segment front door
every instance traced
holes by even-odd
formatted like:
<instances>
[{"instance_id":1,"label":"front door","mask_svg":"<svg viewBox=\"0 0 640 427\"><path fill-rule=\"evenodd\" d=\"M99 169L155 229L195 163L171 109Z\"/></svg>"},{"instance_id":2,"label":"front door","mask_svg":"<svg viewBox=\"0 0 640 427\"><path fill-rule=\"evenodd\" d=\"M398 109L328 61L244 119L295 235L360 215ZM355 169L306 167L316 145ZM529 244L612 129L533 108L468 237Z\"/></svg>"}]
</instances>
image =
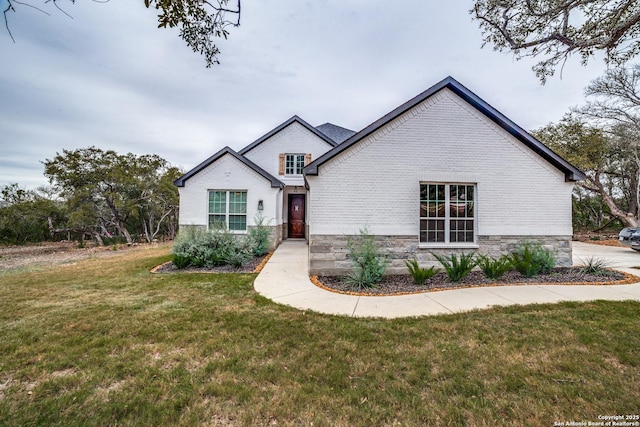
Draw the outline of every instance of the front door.
<instances>
[{"instance_id":1,"label":"front door","mask_svg":"<svg viewBox=\"0 0 640 427\"><path fill-rule=\"evenodd\" d=\"M299 194L289 194L289 210L288 233L289 238L305 238L305 195Z\"/></svg>"}]
</instances>

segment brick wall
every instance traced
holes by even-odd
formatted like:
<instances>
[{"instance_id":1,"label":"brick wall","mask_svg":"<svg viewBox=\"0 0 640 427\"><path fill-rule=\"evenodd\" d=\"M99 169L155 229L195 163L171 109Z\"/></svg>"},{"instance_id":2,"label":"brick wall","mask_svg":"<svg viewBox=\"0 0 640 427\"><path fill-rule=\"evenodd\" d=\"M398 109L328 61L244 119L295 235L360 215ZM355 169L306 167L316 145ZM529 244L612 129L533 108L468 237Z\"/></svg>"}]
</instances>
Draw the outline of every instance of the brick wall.
<instances>
[{"instance_id":1,"label":"brick wall","mask_svg":"<svg viewBox=\"0 0 640 427\"><path fill-rule=\"evenodd\" d=\"M254 225L254 218L258 213L257 206L259 200L263 200L264 207L262 214L265 219L265 224L272 226L282 225L282 208L281 201L277 198L282 196L278 188L271 188L271 183L263 177L232 156L227 154L186 181L185 186L179 188L180 203L179 220L179 225L199 225L206 226L208 222L208 190L247 190L247 225Z\"/></svg>"},{"instance_id":2,"label":"brick wall","mask_svg":"<svg viewBox=\"0 0 640 427\"><path fill-rule=\"evenodd\" d=\"M300 186L304 186L304 180L302 176L293 176L279 175L279 153L302 154L310 153L314 160L332 148L332 146L300 124L296 122L294 122L246 153L244 156L274 176L280 179L285 185Z\"/></svg>"},{"instance_id":3,"label":"brick wall","mask_svg":"<svg viewBox=\"0 0 640 427\"><path fill-rule=\"evenodd\" d=\"M419 231L419 190L421 182L473 183L477 185L476 204L477 236L566 236L572 234L571 215L571 192L574 184L564 180L564 174L446 88L321 166L318 176L308 176L310 191L308 199L310 235L355 235L361 227L367 226L372 235L417 236Z\"/></svg>"}]
</instances>

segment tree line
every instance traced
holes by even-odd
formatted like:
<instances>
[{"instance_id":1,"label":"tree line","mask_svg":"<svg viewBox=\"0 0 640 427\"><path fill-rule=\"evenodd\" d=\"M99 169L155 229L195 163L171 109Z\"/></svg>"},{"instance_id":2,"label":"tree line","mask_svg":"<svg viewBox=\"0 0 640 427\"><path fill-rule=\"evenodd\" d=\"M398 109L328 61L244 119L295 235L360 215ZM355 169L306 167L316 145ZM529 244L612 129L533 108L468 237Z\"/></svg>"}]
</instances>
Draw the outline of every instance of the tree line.
<instances>
[{"instance_id":1,"label":"tree line","mask_svg":"<svg viewBox=\"0 0 640 427\"><path fill-rule=\"evenodd\" d=\"M528 57L540 60L532 69L543 84L572 56L577 56L584 66L599 52L610 67L604 76L596 80L586 89L587 103L569 112L557 123L552 123L533 132L536 137L586 173L587 179L577 184L573 198L575 227L581 229L599 229L615 221L625 226L640 226L640 66L629 63L640 53L640 3L636 0L474 0L470 13L481 29L483 46L492 46L495 50L512 52L517 60ZM158 235L171 237L175 234L177 210L177 193L171 183L180 173L156 156L123 156L91 148L86 150L66 151L45 163L45 173L61 198L52 198L49 191L23 191L16 184L3 188L0 212L0 242L23 241L67 233L93 237L100 242L118 235L131 243L133 235L151 239ZM217 0L211 3L192 0L161 1L145 0L145 6L158 12L159 27L179 28L181 37L193 51L204 55L207 66L219 63L215 39L229 36L228 28L240 26L241 1ZM6 28L10 33L6 13L15 12L18 6L39 9L40 0L21 2L9 0L4 11ZM52 2L60 10L60 0ZM43 217L48 225L42 229Z\"/></svg>"},{"instance_id":2,"label":"tree line","mask_svg":"<svg viewBox=\"0 0 640 427\"><path fill-rule=\"evenodd\" d=\"M53 158L44 160L44 174L51 185L33 190L21 189L18 183L9 184L0 189L0 244L17 244L53 240L93 240L100 245L115 243L151 242L155 240L174 239L177 229L179 199L177 189L173 183L183 172L157 155L137 155L130 153L122 155L110 150L89 147L75 150L64 150Z\"/></svg>"},{"instance_id":3,"label":"tree line","mask_svg":"<svg viewBox=\"0 0 640 427\"><path fill-rule=\"evenodd\" d=\"M583 171L587 178L576 185L573 196L574 226L579 229L597 230L611 223L628 227L639 227L640 208L640 64L630 66L610 69L601 77L593 81L585 90L588 100L585 105L572 109L557 123L551 123L533 133L538 139Z\"/></svg>"}]
</instances>

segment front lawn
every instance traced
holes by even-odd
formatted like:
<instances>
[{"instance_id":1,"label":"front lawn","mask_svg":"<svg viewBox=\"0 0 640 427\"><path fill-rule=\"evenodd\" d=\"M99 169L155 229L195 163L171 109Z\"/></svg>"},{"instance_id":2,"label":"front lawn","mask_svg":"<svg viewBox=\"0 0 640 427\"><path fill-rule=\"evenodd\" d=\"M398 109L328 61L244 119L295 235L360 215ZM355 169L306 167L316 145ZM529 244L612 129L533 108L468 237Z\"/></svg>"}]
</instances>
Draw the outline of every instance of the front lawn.
<instances>
[{"instance_id":1,"label":"front lawn","mask_svg":"<svg viewBox=\"0 0 640 427\"><path fill-rule=\"evenodd\" d=\"M370 426L375 425L515 425L550 426L557 421L598 421L598 415L638 414L640 407L640 302L573 303L501 308L462 314L399 320L357 319L304 312L274 304L252 291L253 274L149 274L148 269L171 258L166 247L54 267L48 271L17 272L0 275L0 425L128 426L155 425L211 426L258 425Z\"/></svg>"}]
</instances>

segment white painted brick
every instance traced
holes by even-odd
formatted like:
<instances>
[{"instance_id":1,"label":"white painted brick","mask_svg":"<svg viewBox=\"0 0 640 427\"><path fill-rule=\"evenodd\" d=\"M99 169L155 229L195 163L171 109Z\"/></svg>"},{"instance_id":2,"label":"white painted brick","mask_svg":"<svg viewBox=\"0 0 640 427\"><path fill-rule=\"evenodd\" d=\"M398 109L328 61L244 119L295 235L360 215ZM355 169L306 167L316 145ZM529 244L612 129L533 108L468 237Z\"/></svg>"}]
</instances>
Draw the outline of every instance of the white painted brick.
<instances>
[{"instance_id":1,"label":"white painted brick","mask_svg":"<svg viewBox=\"0 0 640 427\"><path fill-rule=\"evenodd\" d=\"M260 144L245 154L246 157L269 173L281 180L285 185L300 186L304 186L304 180L302 176L298 176L292 177L284 175L279 175L279 153L298 153L303 154L310 153L312 156L312 160L317 158L333 147L297 122L294 122Z\"/></svg>"},{"instance_id":2,"label":"white painted brick","mask_svg":"<svg viewBox=\"0 0 640 427\"><path fill-rule=\"evenodd\" d=\"M266 179L227 153L215 162L187 180L184 187L179 187L180 203L180 210L179 225L207 225L208 217L208 190L247 190L247 222L249 226L254 224L253 220L257 213L258 200L263 200L264 209L262 213L268 225L277 225L282 224L282 218L281 191L277 188L271 188L271 182Z\"/></svg>"},{"instance_id":3,"label":"white painted brick","mask_svg":"<svg viewBox=\"0 0 640 427\"><path fill-rule=\"evenodd\" d=\"M465 182L477 183L477 205L478 235L571 235L571 192L574 184L565 182L564 174L446 88L318 168L320 175L307 177L311 189L309 197L309 221L311 234L356 234L362 225L367 225L372 233L380 235L419 235L419 181Z\"/></svg>"}]
</instances>

